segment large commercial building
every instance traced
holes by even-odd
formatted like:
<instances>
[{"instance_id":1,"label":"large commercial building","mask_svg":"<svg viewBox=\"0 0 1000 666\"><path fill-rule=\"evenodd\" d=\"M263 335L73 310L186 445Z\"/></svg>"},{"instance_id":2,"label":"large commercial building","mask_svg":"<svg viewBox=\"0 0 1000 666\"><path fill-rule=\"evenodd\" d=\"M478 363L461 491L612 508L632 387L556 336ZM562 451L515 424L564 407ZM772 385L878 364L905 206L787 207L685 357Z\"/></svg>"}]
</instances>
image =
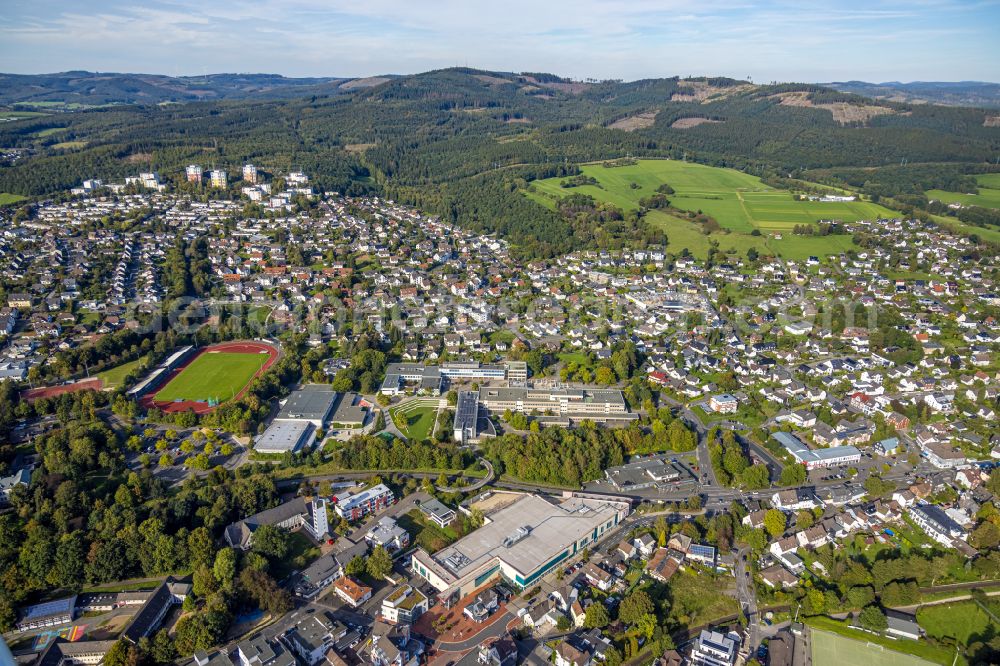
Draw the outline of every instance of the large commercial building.
<instances>
[{"instance_id":1,"label":"large commercial building","mask_svg":"<svg viewBox=\"0 0 1000 666\"><path fill-rule=\"evenodd\" d=\"M362 427L367 417L366 405L356 393L337 393L327 385L307 384L289 395L278 414L266 430L254 442L255 450L262 453L283 453L287 451L295 452L310 447L315 439L316 431L333 423L341 427Z\"/></svg>"},{"instance_id":2,"label":"large commercial building","mask_svg":"<svg viewBox=\"0 0 1000 666\"><path fill-rule=\"evenodd\" d=\"M405 388L409 386L421 392L437 395L441 392L442 382L440 367L436 366L426 366L418 364L391 363L387 365L385 378L380 389L380 393L388 395L396 395L403 392Z\"/></svg>"},{"instance_id":3,"label":"large commercial building","mask_svg":"<svg viewBox=\"0 0 1000 666\"><path fill-rule=\"evenodd\" d=\"M311 422L317 428L323 428L333 411L338 394L327 385L319 384L306 384L299 389L291 392L277 415L276 420L295 420Z\"/></svg>"},{"instance_id":4,"label":"large commercial building","mask_svg":"<svg viewBox=\"0 0 1000 666\"><path fill-rule=\"evenodd\" d=\"M639 416L630 412L622 392L615 389L575 388L486 387L479 390L479 402L491 412L500 413L508 411L557 417L568 420L590 420L601 422L635 420Z\"/></svg>"},{"instance_id":5,"label":"large commercial building","mask_svg":"<svg viewBox=\"0 0 1000 666\"><path fill-rule=\"evenodd\" d=\"M287 420L276 420L254 441L254 450L260 453L277 454L288 452L293 453L310 447L315 440L316 428L309 421Z\"/></svg>"},{"instance_id":6,"label":"large commercial building","mask_svg":"<svg viewBox=\"0 0 1000 666\"><path fill-rule=\"evenodd\" d=\"M458 394L454 421L453 434L455 441L461 444L469 443L477 438L478 431L479 409L478 393L469 391L463 391Z\"/></svg>"},{"instance_id":7,"label":"large commercial building","mask_svg":"<svg viewBox=\"0 0 1000 666\"><path fill-rule=\"evenodd\" d=\"M432 555L419 548L412 557L412 569L440 592L442 599L448 600L465 596L493 580L501 578L520 589L530 586L551 570L599 540L621 522L629 513L629 503L603 499L595 499L572 496L556 502L535 495L525 494L503 507L484 517L484 525L448 547Z\"/></svg>"},{"instance_id":8,"label":"large commercial building","mask_svg":"<svg viewBox=\"0 0 1000 666\"><path fill-rule=\"evenodd\" d=\"M445 381L509 381L512 385L523 383L527 378L526 363L513 361L501 364L485 364L477 362L448 362L438 366L430 366L408 363L390 363L386 368L386 376L380 389L381 394L396 395L408 387L421 392L437 395L441 392Z\"/></svg>"},{"instance_id":9,"label":"large commercial building","mask_svg":"<svg viewBox=\"0 0 1000 666\"><path fill-rule=\"evenodd\" d=\"M605 470L606 479L619 491L634 491L680 481L684 476L677 466L666 461L663 456L643 458L639 460Z\"/></svg>"},{"instance_id":10,"label":"large commercial building","mask_svg":"<svg viewBox=\"0 0 1000 666\"><path fill-rule=\"evenodd\" d=\"M16 626L19 631L25 631L69 623L73 620L76 602L76 595L65 598L41 603L22 608Z\"/></svg>"},{"instance_id":11,"label":"large commercial building","mask_svg":"<svg viewBox=\"0 0 1000 666\"><path fill-rule=\"evenodd\" d=\"M778 431L771 436L788 451L798 463L804 464L810 470L820 468L855 464L860 461L861 453L859 449L852 445L834 447L822 449L811 449L792 433Z\"/></svg>"}]
</instances>

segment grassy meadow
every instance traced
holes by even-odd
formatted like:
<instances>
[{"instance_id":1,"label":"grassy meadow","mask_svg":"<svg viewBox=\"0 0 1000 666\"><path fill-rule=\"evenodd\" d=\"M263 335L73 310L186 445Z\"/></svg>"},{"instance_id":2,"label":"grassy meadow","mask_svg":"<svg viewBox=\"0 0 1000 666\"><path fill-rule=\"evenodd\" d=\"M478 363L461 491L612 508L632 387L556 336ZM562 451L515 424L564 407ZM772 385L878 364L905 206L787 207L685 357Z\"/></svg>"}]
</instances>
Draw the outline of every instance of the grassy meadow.
<instances>
[{"instance_id":1,"label":"grassy meadow","mask_svg":"<svg viewBox=\"0 0 1000 666\"><path fill-rule=\"evenodd\" d=\"M966 206L976 206L1000 209L1000 173L976 175L976 179L979 186L978 194L952 192L941 190L929 190L925 192L926 196L931 199L936 199L946 203L959 203Z\"/></svg>"},{"instance_id":2,"label":"grassy meadow","mask_svg":"<svg viewBox=\"0 0 1000 666\"><path fill-rule=\"evenodd\" d=\"M18 195L4 192L0 192L0 206L2 206L17 203L26 199L25 197Z\"/></svg>"},{"instance_id":3,"label":"grassy meadow","mask_svg":"<svg viewBox=\"0 0 1000 666\"><path fill-rule=\"evenodd\" d=\"M709 239L719 242L721 249L744 252L751 246L795 259L840 252L854 246L848 237L789 237L794 226L826 220L852 221L894 216L893 212L879 205L864 201L842 202L796 201L791 192L769 188L758 177L734 170L672 160L639 160L636 164L610 168L596 163L581 166L582 174L595 178L599 184L564 188L560 185L564 177L533 181L529 197L549 207L559 198L575 193L585 194L627 210L639 208L639 200L654 194L659 186L666 183L676 191L668 197L673 206L686 211L703 212L716 219L725 232L707 237L696 223L661 211L649 211L647 221L666 230L672 251L686 247L698 256L707 252ZM750 236L757 229L762 236Z\"/></svg>"}]
</instances>

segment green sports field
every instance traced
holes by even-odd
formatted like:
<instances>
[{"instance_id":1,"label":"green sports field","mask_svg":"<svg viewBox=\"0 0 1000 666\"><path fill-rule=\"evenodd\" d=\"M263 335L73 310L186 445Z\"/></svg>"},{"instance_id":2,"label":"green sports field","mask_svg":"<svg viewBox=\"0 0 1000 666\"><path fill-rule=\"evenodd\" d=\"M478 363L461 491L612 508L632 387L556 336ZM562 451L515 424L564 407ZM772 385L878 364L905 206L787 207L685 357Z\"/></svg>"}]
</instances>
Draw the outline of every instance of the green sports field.
<instances>
[{"instance_id":1,"label":"green sports field","mask_svg":"<svg viewBox=\"0 0 1000 666\"><path fill-rule=\"evenodd\" d=\"M975 177L980 188L978 194L961 193L938 190L930 190L925 193L928 198L939 200L946 203L958 203L968 206L976 206L1000 209L1000 174L983 174Z\"/></svg>"},{"instance_id":2,"label":"green sports field","mask_svg":"<svg viewBox=\"0 0 1000 666\"><path fill-rule=\"evenodd\" d=\"M985 608L972 601L965 601L925 606L917 610L917 621L930 637L939 639L952 638L965 646L988 634L995 623L989 614L1000 615L1000 600L990 599Z\"/></svg>"},{"instance_id":3,"label":"green sports field","mask_svg":"<svg viewBox=\"0 0 1000 666\"><path fill-rule=\"evenodd\" d=\"M921 666L934 663L920 658L836 634L814 629L810 630L811 638L811 652L813 666L856 666L862 664L868 664L882 666Z\"/></svg>"},{"instance_id":4,"label":"green sports field","mask_svg":"<svg viewBox=\"0 0 1000 666\"><path fill-rule=\"evenodd\" d=\"M244 388L269 358L267 354L222 352L205 352L196 358L154 395L154 401L171 402L180 400L205 401L216 399L221 402L229 399Z\"/></svg>"}]
</instances>

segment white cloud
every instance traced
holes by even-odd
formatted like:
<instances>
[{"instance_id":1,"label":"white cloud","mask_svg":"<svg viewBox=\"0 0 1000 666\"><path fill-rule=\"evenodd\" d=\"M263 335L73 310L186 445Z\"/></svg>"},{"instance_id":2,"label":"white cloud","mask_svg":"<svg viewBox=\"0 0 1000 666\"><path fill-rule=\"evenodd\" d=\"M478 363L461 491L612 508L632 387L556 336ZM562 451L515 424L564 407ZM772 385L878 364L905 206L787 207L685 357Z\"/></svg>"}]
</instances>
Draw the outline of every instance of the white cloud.
<instances>
[{"instance_id":1,"label":"white cloud","mask_svg":"<svg viewBox=\"0 0 1000 666\"><path fill-rule=\"evenodd\" d=\"M0 68L18 71L49 71L71 69L197 73L220 71L259 71L298 75L361 75L414 72L455 65L512 70L545 70L578 77L637 78L691 73L753 76L758 80L820 80L832 78L995 78L1000 49L992 33L1000 18L997 3L942 0L865 2L853 0L834 6L818 0L772 0L763 4L735 0L508 0L502 3L473 0L351 0L273 0L206 3L201 0L176 0L139 5L113 0L90 13L68 0L42 0L13 7L0 33Z\"/></svg>"}]
</instances>

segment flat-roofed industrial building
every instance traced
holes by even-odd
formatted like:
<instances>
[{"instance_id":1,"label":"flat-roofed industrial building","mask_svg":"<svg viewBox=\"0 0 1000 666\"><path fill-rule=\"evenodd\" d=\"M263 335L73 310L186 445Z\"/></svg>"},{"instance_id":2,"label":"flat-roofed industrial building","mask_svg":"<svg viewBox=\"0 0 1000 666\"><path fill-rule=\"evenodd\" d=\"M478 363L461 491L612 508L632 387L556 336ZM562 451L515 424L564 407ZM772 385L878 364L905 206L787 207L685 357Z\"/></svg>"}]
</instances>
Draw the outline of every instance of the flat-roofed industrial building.
<instances>
[{"instance_id":1,"label":"flat-roofed industrial building","mask_svg":"<svg viewBox=\"0 0 1000 666\"><path fill-rule=\"evenodd\" d=\"M526 494L484 518L484 525L448 547L432 555L419 548L412 557L412 569L438 590L444 599L463 597L492 580L502 578L520 589L530 586L561 563L598 541L615 528L628 515L630 503L597 498L569 497L559 501L552 501L536 495Z\"/></svg>"},{"instance_id":2,"label":"flat-roofed industrial building","mask_svg":"<svg viewBox=\"0 0 1000 666\"><path fill-rule=\"evenodd\" d=\"M625 398L620 390L583 387L545 388L513 387L484 387L479 390L479 402L491 412L500 413L507 411L554 416L566 419L591 420L599 422L636 420L637 415L629 411Z\"/></svg>"},{"instance_id":3,"label":"flat-roofed industrial building","mask_svg":"<svg viewBox=\"0 0 1000 666\"><path fill-rule=\"evenodd\" d=\"M453 434L455 441L463 444L475 440L478 434L479 402L477 392L463 391L458 394L454 421Z\"/></svg>"}]
</instances>

